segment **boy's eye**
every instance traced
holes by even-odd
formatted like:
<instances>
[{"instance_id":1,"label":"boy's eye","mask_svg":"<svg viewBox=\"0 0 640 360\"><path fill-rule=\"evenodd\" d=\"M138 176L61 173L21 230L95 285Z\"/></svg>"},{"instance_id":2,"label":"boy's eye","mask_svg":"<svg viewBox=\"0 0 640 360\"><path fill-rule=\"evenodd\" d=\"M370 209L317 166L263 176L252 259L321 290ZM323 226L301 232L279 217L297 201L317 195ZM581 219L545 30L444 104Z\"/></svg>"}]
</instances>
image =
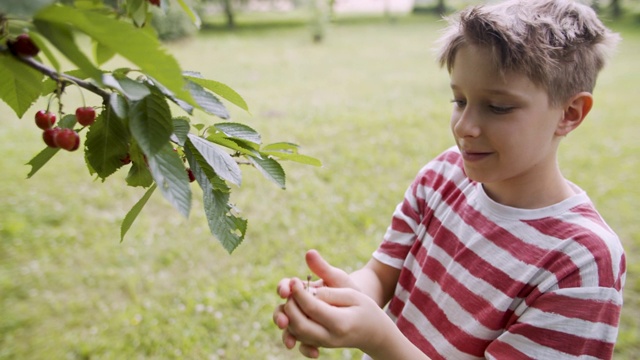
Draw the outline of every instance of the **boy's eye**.
<instances>
[{"instance_id":1,"label":"boy's eye","mask_svg":"<svg viewBox=\"0 0 640 360\"><path fill-rule=\"evenodd\" d=\"M464 100L462 100L452 99L451 102L452 103L457 107L462 108L466 105L466 101Z\"/></svg>"},{"instance_id":2,"label":"boy's eye","mask_svg":"<svg viewBox=\"0 0 640 360\"><path fill-rule=\"evenodd\" d=\"M504 114L509 113L512 109L513 111L513 107L507 106L501 106L493 105L489 105L489 107L491 110L493 112L497 114Z\"/></svg>"}]
</instances>

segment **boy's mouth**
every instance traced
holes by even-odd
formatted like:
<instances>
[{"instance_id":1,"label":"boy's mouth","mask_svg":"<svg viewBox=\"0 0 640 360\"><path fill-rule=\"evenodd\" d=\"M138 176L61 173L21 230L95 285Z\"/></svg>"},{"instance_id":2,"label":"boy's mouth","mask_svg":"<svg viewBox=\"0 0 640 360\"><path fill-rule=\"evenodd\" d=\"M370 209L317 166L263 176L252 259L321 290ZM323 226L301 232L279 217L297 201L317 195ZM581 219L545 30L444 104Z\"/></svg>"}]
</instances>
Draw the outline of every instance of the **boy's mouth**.
<instances>
[{"instance_id":1,"label":"boy's mouth","mask_svg":"<svg viewBox=\"0 0 640 360\"><path fill-rule=\"evenodd\" d=\"M480 161L481 160L487 157L493 153L489 152L485 152L466 150L461 149L461 153L464 160L470 162Z\"/></svg>"}]
</instances>

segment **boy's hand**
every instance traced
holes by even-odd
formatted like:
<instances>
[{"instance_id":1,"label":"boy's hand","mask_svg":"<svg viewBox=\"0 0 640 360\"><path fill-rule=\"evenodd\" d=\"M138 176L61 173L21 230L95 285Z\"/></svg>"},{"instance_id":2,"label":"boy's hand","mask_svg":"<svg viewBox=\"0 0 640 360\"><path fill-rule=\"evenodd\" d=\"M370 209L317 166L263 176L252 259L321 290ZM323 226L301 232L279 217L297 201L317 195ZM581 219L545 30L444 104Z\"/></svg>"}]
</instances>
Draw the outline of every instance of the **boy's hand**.
<instances>
[{"instance_id":1,"label":"boy's hand","mask_svg":"<svg viewBox=\"0 0 640 360\"><path fill-rule=\"evenodd\" d=\"M321 279L310 284L310 288L317 288L323 286L340 288L343 287L357 289L356 285L346 272L338 268L332 266L322 258L320 254L316 250L311 250L306 253L305 259L310 270ZM273 321L283 332L282 338L284 344L288 349L292 349L298 341L295 336L291 334L288 328L290 322L288 316L284 310L284 304L277 306L273 314ZM284 278L278 284L277 291L279 296L283 299L289 299L292 294L292 279L288 278ZM317 347L312 346L302 343L300 346L300 352L306 356L314 358L319 356L319 351Z\"/></svg>"},{"instance_id":2,"label":"boy's hand","mask_svg":"<svg viewBox=\"0 0 640 360\"><path fill-rule=\"evenodd\" d=\"M312 288L310 292L305 289L303 282L299 279L292 279L290 288L291 297L282 308L287 317L288 325L286 330L285 344L290 340L289 346L296 343L290 339L296 339L304 344L300 351L308 357L318 357L318 347L325 347L329 348L344 347L357 348L371 355L376 354L385 342L388 329L396 329L391 320L378 305L368 296L351 288L332 288L328 287Z\"/></svg>"}]
</instances>

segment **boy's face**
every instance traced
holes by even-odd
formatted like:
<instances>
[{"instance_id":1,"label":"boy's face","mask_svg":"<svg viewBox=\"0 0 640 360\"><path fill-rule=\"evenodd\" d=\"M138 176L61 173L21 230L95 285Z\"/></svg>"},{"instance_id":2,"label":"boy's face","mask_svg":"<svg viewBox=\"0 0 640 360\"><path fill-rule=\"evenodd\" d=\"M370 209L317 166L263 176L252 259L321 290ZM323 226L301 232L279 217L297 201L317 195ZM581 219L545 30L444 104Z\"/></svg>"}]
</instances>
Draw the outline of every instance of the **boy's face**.
<instances>
[{"instance_id":1,"label":"boy's face","mask_svg":"<svg viewBox=\"0 0 640 360\"><path fill-rule=\"evenodd\" d=\"M562 106L551 106L546 91L532 82L524 75L510 72L502 76L496 69L489 49L465 44L457 53L451 75L451 85L453 93L453 111L451 119L451 127L456 142L463 156L465 172L471 179L482 183L487 187L499 188L505 186L517 187L528 186L542 182L548 184L548 180L558 173L555 159L559 138L554 133L563 114Z\"/></svg>"}]
</instances>

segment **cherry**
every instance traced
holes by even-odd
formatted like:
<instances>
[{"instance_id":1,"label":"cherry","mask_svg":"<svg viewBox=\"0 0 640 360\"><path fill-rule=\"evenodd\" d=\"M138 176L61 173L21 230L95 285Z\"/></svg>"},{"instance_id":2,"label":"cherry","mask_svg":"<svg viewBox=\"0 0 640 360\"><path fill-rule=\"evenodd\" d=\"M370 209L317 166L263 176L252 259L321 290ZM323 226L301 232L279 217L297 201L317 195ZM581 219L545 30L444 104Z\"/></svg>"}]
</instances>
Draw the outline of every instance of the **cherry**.
<instances>
[{"instance_id":1,"label":"cherry","mask_svg":"<svg viewBox=\"0 0 640 360\"><path fill-rule=\"evenodd\" d=\"M53 148L57 148L58 146L55 142L55 135L60 131L60 127L57 127L53 128L45 129L43 133L43 139L46 145Z\"/></svg>"},{"instance_id":2,"label":"cherry","mask_svg":"<svg viewBox=\"0 0 640 360\"><path fill-rule=\"evenodd\" d=\"M37 126L41 129L45 130L51 128L54 124L56 120L56 116L54 113L42 110L41 110L36 113L35 118L35 122Z\"/></svg>"},{"instance_id":3,"label":"cherry","mask_svg":"<svg viewBox=\"0 0 640 360\"><path fill-rule=\"evenodd\" d=\"M190 168L188 168L186 169L189 179L190 182L194 182L196 180L195 176L193 172Z\"/></svg>"},{"instance_id":4,"label":"cherry","mask_svg":"<svg viewBox=\"0 0 640 360\"><path fill-rule=\"evenodd\" d=\"M8 41L7 45L13 54L20 56L33 56L38 55L39 49L31 39L28 34L24 33L24 34L19 35L13 40Z\"/></svg>"},{"instance_id":5,"label":"cherry","mask_svg":"<svg viewBox=\"0 0 640 360\"><path fill-rule=\"evenodd\" d=\"M75 113L76 115L77 122L84 126L88 126L94 123L96 117L95 110L94 108L90 107L80 107L78 108L77 108Z\"/></svg>"},{"instance_id":6,"label":"cherry","mask_svg":"<svg viewBox=\"0 0 640 360\"><path fill-rule=\"evenodd\" d=\"M160 4L161 0L148 0L149 3L156 6L160 7Z\"/></svg>"},{"instance_id":7,"label":"cherry","mask_svg":"<svg viewBox=\"0 0 640 360\"><path fill-rule=\"evenodd\" d=\"M71 129L67 128L63 128L58 131L54 136L54 141L57 146L66 150L71 151L77 150L79 146L80 141L78 133Z\"/></svg>"},{"instance_id":8,"label":"cherry","mask_svg":"<svg viewBox=\"0 0 640 360\"><path fill-rule=\"evenodd\" d=\"M131 163L131 161L130 154L127 153L125 157L121 158L120 160L123 165L127 165L127 164Z\"/></svg>"}]
</instances>

